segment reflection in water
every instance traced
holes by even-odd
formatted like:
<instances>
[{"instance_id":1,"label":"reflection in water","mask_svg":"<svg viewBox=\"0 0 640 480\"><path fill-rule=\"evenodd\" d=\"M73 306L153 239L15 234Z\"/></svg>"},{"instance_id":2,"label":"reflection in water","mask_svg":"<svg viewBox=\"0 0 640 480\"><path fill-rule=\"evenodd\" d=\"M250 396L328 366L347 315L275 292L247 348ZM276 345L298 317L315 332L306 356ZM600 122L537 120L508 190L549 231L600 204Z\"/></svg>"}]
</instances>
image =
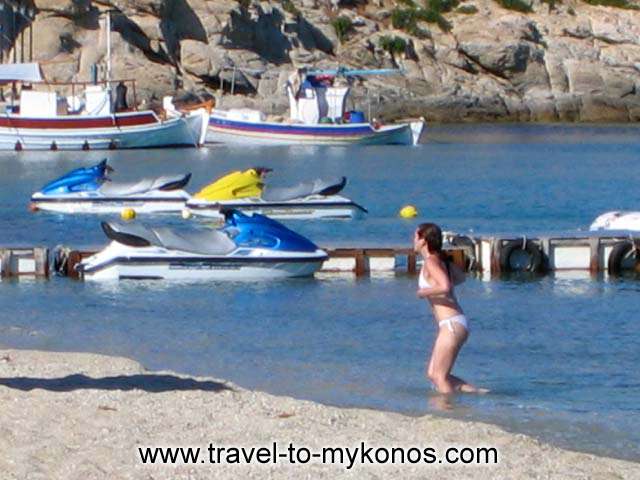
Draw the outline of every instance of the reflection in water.
<instances>
[{"instance_id":1,"label":"reflection in water","mask_svg":"<svg viewBox=\"0 0 640 480\"><path fill-rule=\"evenodd\" d=\"M455 404L455 395L447 395L438 393L427 395L429 408L437 412L446 412L454 410Z\"/></svg>"}]
</instances>

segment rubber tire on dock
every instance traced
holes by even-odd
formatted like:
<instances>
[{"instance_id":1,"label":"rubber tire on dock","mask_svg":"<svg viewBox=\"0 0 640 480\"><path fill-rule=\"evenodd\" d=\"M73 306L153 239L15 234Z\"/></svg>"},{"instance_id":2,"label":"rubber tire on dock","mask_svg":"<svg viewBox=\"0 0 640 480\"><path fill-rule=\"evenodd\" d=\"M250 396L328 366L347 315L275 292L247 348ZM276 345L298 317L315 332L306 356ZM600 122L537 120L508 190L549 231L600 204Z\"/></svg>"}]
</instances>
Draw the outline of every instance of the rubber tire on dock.
<instances>
[{"instance_id":1,"label":"rubber tire on dock","mask_svg":"<svg viewBox=\"0 0 640 480\"><path fill-rule=\"evenodd\" d=\"M501 251L500 261L501 271L504 272L515 272L519 271L524 272L539 272L542 268L543 254L539 246L531 240L526 241L526 243L523 248L524 239L510 241L504 244ZM514 268L512 265L510 260L512 255L519 250L523 250L526 251L530 258L526 268Z\"/></svg>"},{"instance_id":2,"label":"rubber tire on dock","mask_svg":"<svg viewBox=\"0 0 640 480\"><path fill-rule=\"evenodd\" d=\"M607 267L609 275L619 275L622 270L622 263L624 259L631 251L635 244L631 241L623 241L615 244L608 258ZM640 250L635 250L636 268L640 259Z\"/></svg>"}]
</instances>

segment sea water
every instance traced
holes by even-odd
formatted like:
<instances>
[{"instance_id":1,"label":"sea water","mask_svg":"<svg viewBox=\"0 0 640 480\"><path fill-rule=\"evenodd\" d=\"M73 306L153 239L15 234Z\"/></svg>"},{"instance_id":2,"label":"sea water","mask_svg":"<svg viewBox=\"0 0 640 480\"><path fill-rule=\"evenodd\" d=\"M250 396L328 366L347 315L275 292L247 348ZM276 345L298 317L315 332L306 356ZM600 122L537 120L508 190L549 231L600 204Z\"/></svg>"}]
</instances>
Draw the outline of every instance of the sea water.
<instances>
[{"instance_id":1,"label":"sea water","mask_svg":"<svg viewBox=\"0 0 640 480\"><path fill-rule=\"evenodd\" d=\"M68 279L4 281L0 284L0 345L4 347L104 353L134 358L149 368L226 378L246 387L342 406L360 406L417 415L427 412L496 423L565 447L640 461L640 335L639 330L640 278L594 279L583 273L514 278L486 281L471 276L457 291L471 325L471 335L456 364L455 374L493 391L486 396L461 396L443 413L424 376L424 363L434 337L434 327L425 302L416 298L417 278L399 274L359 279L341 274L274 282L210 283L123 282L102 284L77 282ZM438 221L445 229L469 233L583 232L598 214L612 209L640 209L637 191L640 129L634 126L451 126L431 127L426 145L411 147L214 147L198 150L0 153L0 245L99 246L106 243L97 216L67 216L26 210L30 194L71 168L90 165L107 156L115 171L113 179L133 180L142 176L193 172L192 192L230 170L259 166L273 167L272 181L278 186L316 177L349 177L345 194L370 209L366 220L287 223L322 245L409 245L415 225L422 221ZM194 228L207 223L192 219L141 216L140 221ZM421 212L416 220L402 220L396 214L402 205L411 203Z\"/></svg>"}]
</instances>

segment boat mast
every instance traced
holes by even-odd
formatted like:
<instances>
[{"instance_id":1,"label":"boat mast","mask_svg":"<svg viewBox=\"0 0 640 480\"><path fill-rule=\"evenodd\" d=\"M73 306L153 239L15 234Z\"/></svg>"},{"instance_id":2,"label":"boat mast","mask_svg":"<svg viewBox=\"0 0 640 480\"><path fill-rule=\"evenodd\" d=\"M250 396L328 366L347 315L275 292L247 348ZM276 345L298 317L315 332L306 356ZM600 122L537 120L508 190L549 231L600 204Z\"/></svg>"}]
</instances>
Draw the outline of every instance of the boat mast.
<instances>
[{"instance_id":1,"label":"boat mast","mask_svg":"<svg viewBox=\"0 0 640 480\"><path fill-rule=\"evenodd\" d=\"M107 10L106 26L107 36L107 89L110 90L111 74L111 34L110 36L111 28L111 11Z\"/></svg>"}]
</instances>

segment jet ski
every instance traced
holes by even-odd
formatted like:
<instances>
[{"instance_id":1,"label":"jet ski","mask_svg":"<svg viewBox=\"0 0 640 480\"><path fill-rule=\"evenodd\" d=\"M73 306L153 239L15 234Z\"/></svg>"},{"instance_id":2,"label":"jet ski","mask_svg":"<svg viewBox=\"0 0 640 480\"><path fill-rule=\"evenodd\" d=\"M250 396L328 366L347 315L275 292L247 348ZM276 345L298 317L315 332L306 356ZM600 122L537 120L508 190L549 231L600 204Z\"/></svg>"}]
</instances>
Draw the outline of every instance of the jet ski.
<instances>
[{"instance_id":1,"label":"jet ski","mask_svg":"<svg viewBox=\"0 0 640 480\"><path fill-rule=\"evenodd\" d=\"M246 280L312 276L329 256L306 238L290 230L281 224L260 214L246 215L236 210L225 211L225 222L222 228L188 232L181 232L168 228L149 228L136 224L124 224L113 222L102 222L102 229L111 242L102 250L79 263L77 269L86 280L148 279L195 280Z\"/></svg>"},{"instance_id":2,"label":"jet ski","mask_svg":"<svg viewBox=\"0 0 640 480\"><path fill-rule=\"evenodd\" d=\"M346 177L333 181L317 180L283 188L274 188L265 184L264 179L270 169L257 167L242 171L236 171L228 174L205 187L186 202L186 210L195 215L221 218L224 210L230 208L267 215L273 218L286 219L354 218L367 213L366 209L349 199L338 194L345 186L347 181Z\"/></svg>"},{"instance_id":3,"label":"jet ski","mask_svg":"<svg viewBox=\"0 0 640 480\"><path fill-rule=\"evenodd\" d=\"M108 173L113 171L106 159L94 166L75 169L45 185L41 190L32 195L30 207L33 211L44 210L65 213L118 213L129 207L139 213L180 212L190 195L182 189L190 180L191 174L145 178L135 182L114 182L109 179Z\"/></svg>"}]
</instances>

